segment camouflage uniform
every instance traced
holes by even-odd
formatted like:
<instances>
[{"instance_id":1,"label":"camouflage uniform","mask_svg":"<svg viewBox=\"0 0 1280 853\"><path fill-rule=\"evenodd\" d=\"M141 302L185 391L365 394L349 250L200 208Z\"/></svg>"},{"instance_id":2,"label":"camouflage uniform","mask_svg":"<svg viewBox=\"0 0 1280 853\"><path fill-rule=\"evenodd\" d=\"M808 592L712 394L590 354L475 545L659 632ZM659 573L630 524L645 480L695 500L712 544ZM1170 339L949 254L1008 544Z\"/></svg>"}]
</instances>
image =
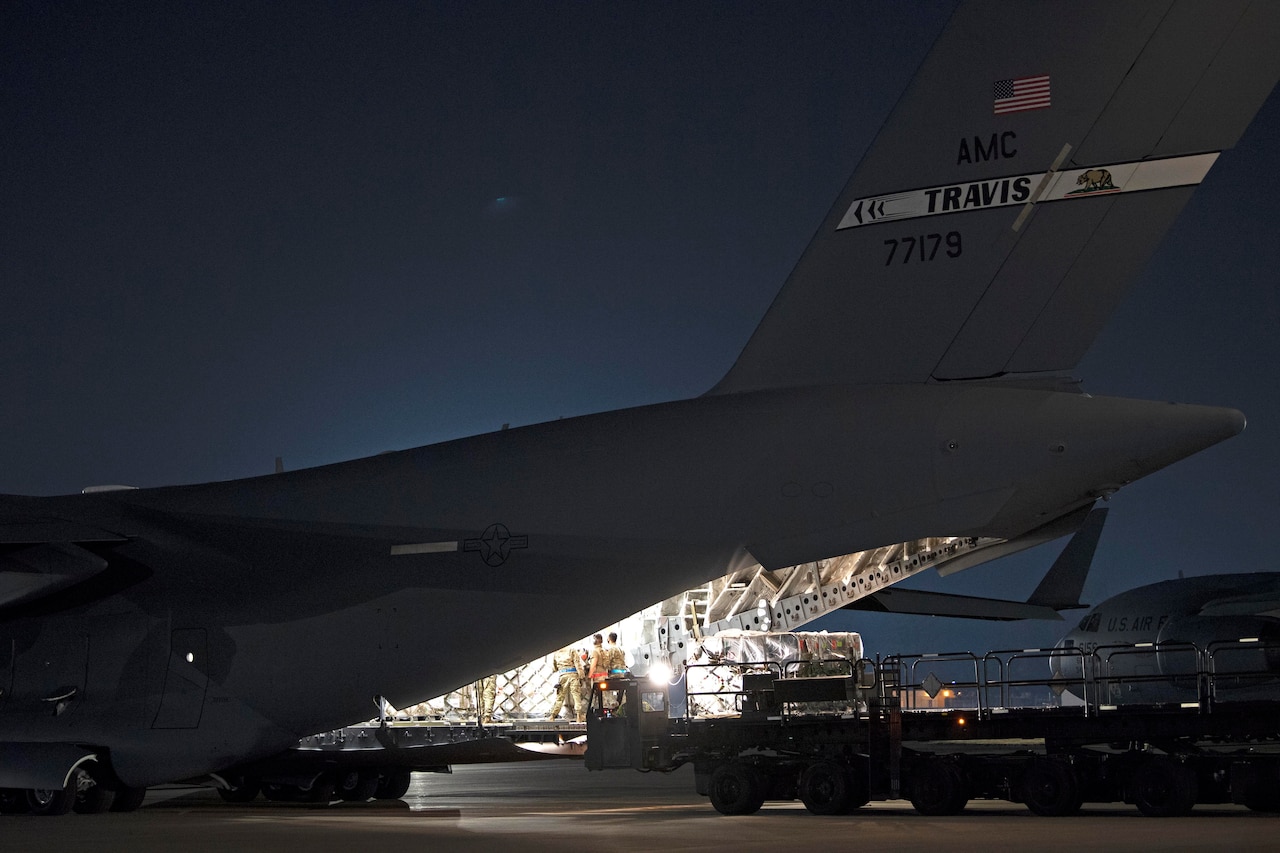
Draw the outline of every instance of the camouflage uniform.
<instances>
[{"instance_id":1,"label":"camouflage uniform","mask_svg":"<svg viewBox=\"0 0 1280 853\"><path fill-rule=\"evenodd\" d=\"M610 675L620 675L626 673L625 653L612 641L607 641L601 646L595 647L592 653L592 681L606 680ZM601 697L603 709L610 714L617 711L620 694L615 690L604 691Z\"/></svg>"},{"instance_id":2,"label":"camouflage uniform","mask_svg":"<svg viewBox=\"0 0 1280 853\"><path fill-rule=\"evenodd\" d=\"M595 682L607 679L609 668L610 658L607 654L603 645L593 645L589 657L588 670L590 681Z\"/></svg>"},{"instance_id":3,"label":"camouflage uniform","mask_svg":"<svg viewBox=\"0 0 1280 853\"><path fill-rule=\"evenodd\" d=\"M581 674L578 654L572 647L565 647L553 655L552 663L557 676L556 698L549 715L549 719L556 719L563 706L580 722L585 721L585 703L580 693L580 680Z\"/></svg>"},{"instance_id":4,"label":"camouflage uniform","mask_svg":"<svg viewBox=\"0 0 1280 853\"><path fill-rule=\"evenodd\" d=\"M588 669L590 680L595 681L604 679L608 674L610 657L606 654L604 645L594 645L590 652Z\"/></svg>"},{"instance_id":5,"label":"camouflage uniform","mask_svg":"<svg viewBox=\"0 0 1280 853\"><path fill-rule=\"evenodd\" d=\"M484 677L475 684L479 697L479 706L478 711L482 723L491 723L496 700L497 684L497 674Z\"/></svg>"},{"instance_id":6,"label":"camouflage uniform","mask_svg":"<svg viewBox=\"0 0 1280 853\"><path fill-rule=\"evenodd\" d=\"M625 657L625 653L616 643L612 642L606 641L604 648L604 660L606 664L606 670L611 674L615 675L624 674L628 671Z\"/></svg>"}]
</instances>

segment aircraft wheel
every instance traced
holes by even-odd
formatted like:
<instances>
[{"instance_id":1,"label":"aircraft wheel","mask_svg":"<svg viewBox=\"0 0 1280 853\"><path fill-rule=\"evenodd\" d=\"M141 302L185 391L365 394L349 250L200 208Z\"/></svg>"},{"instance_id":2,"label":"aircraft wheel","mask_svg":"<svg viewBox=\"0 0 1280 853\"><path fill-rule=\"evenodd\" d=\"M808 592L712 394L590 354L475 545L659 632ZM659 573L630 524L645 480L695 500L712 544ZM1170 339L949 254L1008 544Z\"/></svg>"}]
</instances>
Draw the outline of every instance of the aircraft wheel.
<instances>
[{"instance_id":1,"label":"aircraft wheel","mask_svg":"<svg viewBox=\"0 0 1280 853\"><path fill-rule=\"evenodd\" d=\"M226 779L234 786L230 788L221 788L217 789L219 795L226 803L245 803L253 801L261 791L262 786L260 778L239 776Z\"/></svg>"},{"instance_id":2,"label":"aircraft wheel","mask_svg":"<svg viewBox=\"0 0 1280 853\"><path fill-rule=\"evenodd\" d=\"M1065 761L1053 759L1032 760L1022 777L1022 798L1029 810L1040 816L1066 816L1078 812L1082 802L1078 783L1071 765Z\"/></svg>"},{"instance_id":3,"label":"aircraft wheel","mask_svg":"<svg viewBox=\"0 0 1280 853\"><path fill-rule=\"evenodd\" d=\"M132 812L141 807L147 792L147 788L140 787L117 786L109 810L113 812Z\"/></svg>"},{"instance_id":4,"label":"aircraft wheel","mask_svg":"<svg viewBox=\"0 0 1280 853\"><path fill-rule=\"evenodd\" d=\"M24 789L0 789L0 814L20 814L29 812Z\"/></svg>"},{"instance_id":5,"label":"aircraft wheel","mask_svg":"<svg viewBox=\"0 0 1280 853\"><path fill-rule=\"evenodd\" d=\"M1167 758L1157 757L1145 760L1133 776L1131 795L1140 812L1147 816L1160 817L1185 815L1191 811L1197 799L1198 787L1194 771Z\"/></svg>"},{"instance_id":6,"label":"aircraft wheel","mask_svg":"<svg viewBox=\"0 0 1280 853\"><path fill-rule=\"evenodd\" d=\"M1244 803L1250 810L1263 813L1273 813L1280 812L1280 791L1273 787L1259 782L1255 782L1247 789L1244 799Z\"/></svg>"},{"instance_id":7,"label":"aircraft wheel","mask_svg":"<svg viewBox=\"0 0 1280 853\"><path fill-rule=\"evenodd\" d=\"M804 770L799 783L800 799L812 814L827 815L848 813L851 799L851 782L848 770L839 764L827 761L820 761L811 765Z\"/></svg>"},{"instance_id":8,"label":"aircraft wheel","mask_svg":"<svg viewBox=\"0 0 1280 853\"><path fill-rule=\"evenodd\" d=\"M371 799L376 795L380 780L377 771L356 771L352 770L339 774L335 794L345 801L356 802L365 802Z\"/></svg>"},{"instance_id":9,"label":"aircraft wheel","mask_svg":"<svg viewBox=\"0 0 1280 853\"><path fill-rule=\"evenodd\" d=\"M100 783L96 764L84 764L73 771L71 782L76 788L72 808L78 814L97 814L106 811L113 801L113 793Z\"/></svg>"},{"instance_id":10,"label":"aircraft wheel","mask_svg":"<svg viewBox=\"0 0 1280 853\"><path fill-rule=\"evenodd\" d=\"M911 803L919 813L932 816L953 815L963 811L968 799L963 776L959 768L954 763L937 760L931 760L918 765L912 781Z\"/></svg>"},{"instance_id":11,"label":"aircraft wheel","mask_svg":"<svg viewBox=\"0 0 1280 853\"><path fill-rule=\"evenodd\" d=\"M296 786L277 783L264 783L261 789L261 793L267 800L275 802L291 802L297 800L300 789Z\"/></svg>"},{"instance_id":12,"label":"aircraft wheel","mask_svg":"<svg viewBox=\"0 0 1280 853\"><path fill-rule=\"evenodd\" d=\"M63 815L70 811L75 800L76 792L74 777L64 788L56 789L30 789L25 792L26 801L31 813L38 815Z\"/></svg>"},{"instance_id":13,"label":"aircraft wheel","mask_svg":"<svg viewBox=\"0 0 1280 853\"><path fill-rule=\"evenodd\" d=\"M401 768L389 768L384 770L377 784L374 796L378 799L399 799L407 792L411 782L411 771Z\"/></svg>"},{"instance_id":14,"label":"aircraft wheel","mask_svg":"<svg viewBox=\"0 0 1280 853\"><path fill-rule=\"evenodd\" d=\"M721 765L712 773L709 784L709 797L714 808L722 814L729 815L752 814L760 809L764 802L763 788L759 776L752 767L742 762L733 761Z\"/></svg>"},{"instance_id":15,"label":"aircraft wheel","mask_svg":"<svg viewBox=\"0 0 1280 853\"><path fill-rule=\"evenodd\" d=\"M335 782L330 774L324 773L319 776L306 788L297 788L298 794L297 799L310 803L320 803L327 804L335 798Z\"/></svg>"}]
</instances>

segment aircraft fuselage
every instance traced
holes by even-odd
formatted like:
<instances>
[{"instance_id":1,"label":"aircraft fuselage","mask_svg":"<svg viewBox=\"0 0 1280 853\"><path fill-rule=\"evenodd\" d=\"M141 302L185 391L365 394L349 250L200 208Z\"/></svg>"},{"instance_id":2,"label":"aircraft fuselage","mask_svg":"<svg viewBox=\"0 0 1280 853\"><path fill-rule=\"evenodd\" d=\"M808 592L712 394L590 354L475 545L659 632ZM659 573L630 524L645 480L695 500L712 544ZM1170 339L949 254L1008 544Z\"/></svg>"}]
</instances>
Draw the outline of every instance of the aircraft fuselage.
<instances>
[{"instance_id":1,"label":"aircraft fuselage","mask_svg":"<svg viewBox=\"0 0 1280 853\"><path fill-rule=\"evenodd\" d=\"M1238 411L958 382L921 386L820 387L716 396L563 420L318 468L225 483L49 498L4 498L8 514L106 531L121 541L81 544L108 563L92 579L4 612L0 633L0 742L77 742L109 749L114 769L127 784L138 786L194 776L288 747L297 737L373 716L375 694L402 706L446 692L482 673L503 670L662 598L723 573L737 560L784 566L928 536L1016 536L1242 429Z\"/></svg>"}]
</instances>

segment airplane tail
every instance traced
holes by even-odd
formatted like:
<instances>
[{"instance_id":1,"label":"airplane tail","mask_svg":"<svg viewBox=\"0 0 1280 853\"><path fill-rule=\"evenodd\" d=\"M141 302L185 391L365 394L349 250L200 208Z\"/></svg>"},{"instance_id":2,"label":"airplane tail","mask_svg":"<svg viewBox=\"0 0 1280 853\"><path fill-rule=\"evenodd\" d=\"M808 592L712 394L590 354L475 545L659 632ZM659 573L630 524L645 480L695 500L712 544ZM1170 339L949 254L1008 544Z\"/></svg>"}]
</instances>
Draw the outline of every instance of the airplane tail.
<instances>
[{"instance_id":1,"label":"airplane tail","mask_svg":"<svg viewBox=\"0 0 1280 853\"><path fill-rule=\"evenodd\" d=\"M1076 366L1121 297L1220 152L1234 145L1280 77L1280 3L1184 0L1126 3L1073 1L1026 4L964 3L953 15L748 343L712 394L819 384L917 383L1068 371Z\"/></svg>"}]
</instances>

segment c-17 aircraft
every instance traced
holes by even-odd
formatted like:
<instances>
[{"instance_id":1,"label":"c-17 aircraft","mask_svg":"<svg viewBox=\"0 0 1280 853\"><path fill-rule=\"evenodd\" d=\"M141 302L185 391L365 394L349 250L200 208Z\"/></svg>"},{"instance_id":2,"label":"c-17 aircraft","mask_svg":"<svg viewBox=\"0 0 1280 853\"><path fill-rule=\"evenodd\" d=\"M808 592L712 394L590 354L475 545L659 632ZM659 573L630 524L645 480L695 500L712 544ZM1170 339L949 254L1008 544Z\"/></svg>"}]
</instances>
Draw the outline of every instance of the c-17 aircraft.
<instances>
[{"instance_id":1,"label":"c-17 aircraft","mask_svg":"<svg viewBox=\"0 0 1280 853\"><path fill-rule=\"evenodd\" d=\"M1192 643L1204 649L1216 642L1253 638L1270 643L1280 642L1280 572L1252 572L1177 578L1137 587L1107 599L1087 613L1059 644L1062 648L1078 648L1091 652L1102 647L1162 643ZM1276 664L1273 668L1280 672L1280 653L1271 652Z\"/></svg>"},{"instance_id":2,"label":"c-17 aircraft","mask_svg":"<svg viewBox=\"0 0 1280 853\"><path fill-rule=\"evenodd\" d=\"M1221 699L1275 698L1280 692L1280 572L1251 572L1176 578L1127 590L1093 607L1056 645L1069 653L1053 657L1052 669L1070 682L1080 678L1083 665L1092 667L1100 677L1114 676L1109 699L1116 702L1167 702L1196 699L1203 686L1196 683L1196 673L1206 668L1219 676L1216 680ZM1232 681L1232 673L1248 673Z\"/></svg>"},{"instance_id":3,"label":"c-17 aircraft","mask_svg":"<svg viewBox=\"0 0 1280 853\"><path fill-rule=\"evenodd\" d=\"M368 717L375 695L402 707L530 658L656 600L750 562L772 569L930 536L998 537L1016 542L1135 480L1242 431L1245 418L1233 409L1089 396L1070 375L1122 294L1218 156L1237 141L1280 75L1280 7L1262 2L963 3L945 27L741 354L720 382L701 397L546 423L323 467L236 481L0 501L0 787L25 792L36 810L61 811L84 774L116 792L116 808L137 807L144 786L206 775L284 750L302 736ZM508 629L474 643L479 616ZM604 587L591 581L604 574L626 581Z\"/></svg>"}]
</instances>

